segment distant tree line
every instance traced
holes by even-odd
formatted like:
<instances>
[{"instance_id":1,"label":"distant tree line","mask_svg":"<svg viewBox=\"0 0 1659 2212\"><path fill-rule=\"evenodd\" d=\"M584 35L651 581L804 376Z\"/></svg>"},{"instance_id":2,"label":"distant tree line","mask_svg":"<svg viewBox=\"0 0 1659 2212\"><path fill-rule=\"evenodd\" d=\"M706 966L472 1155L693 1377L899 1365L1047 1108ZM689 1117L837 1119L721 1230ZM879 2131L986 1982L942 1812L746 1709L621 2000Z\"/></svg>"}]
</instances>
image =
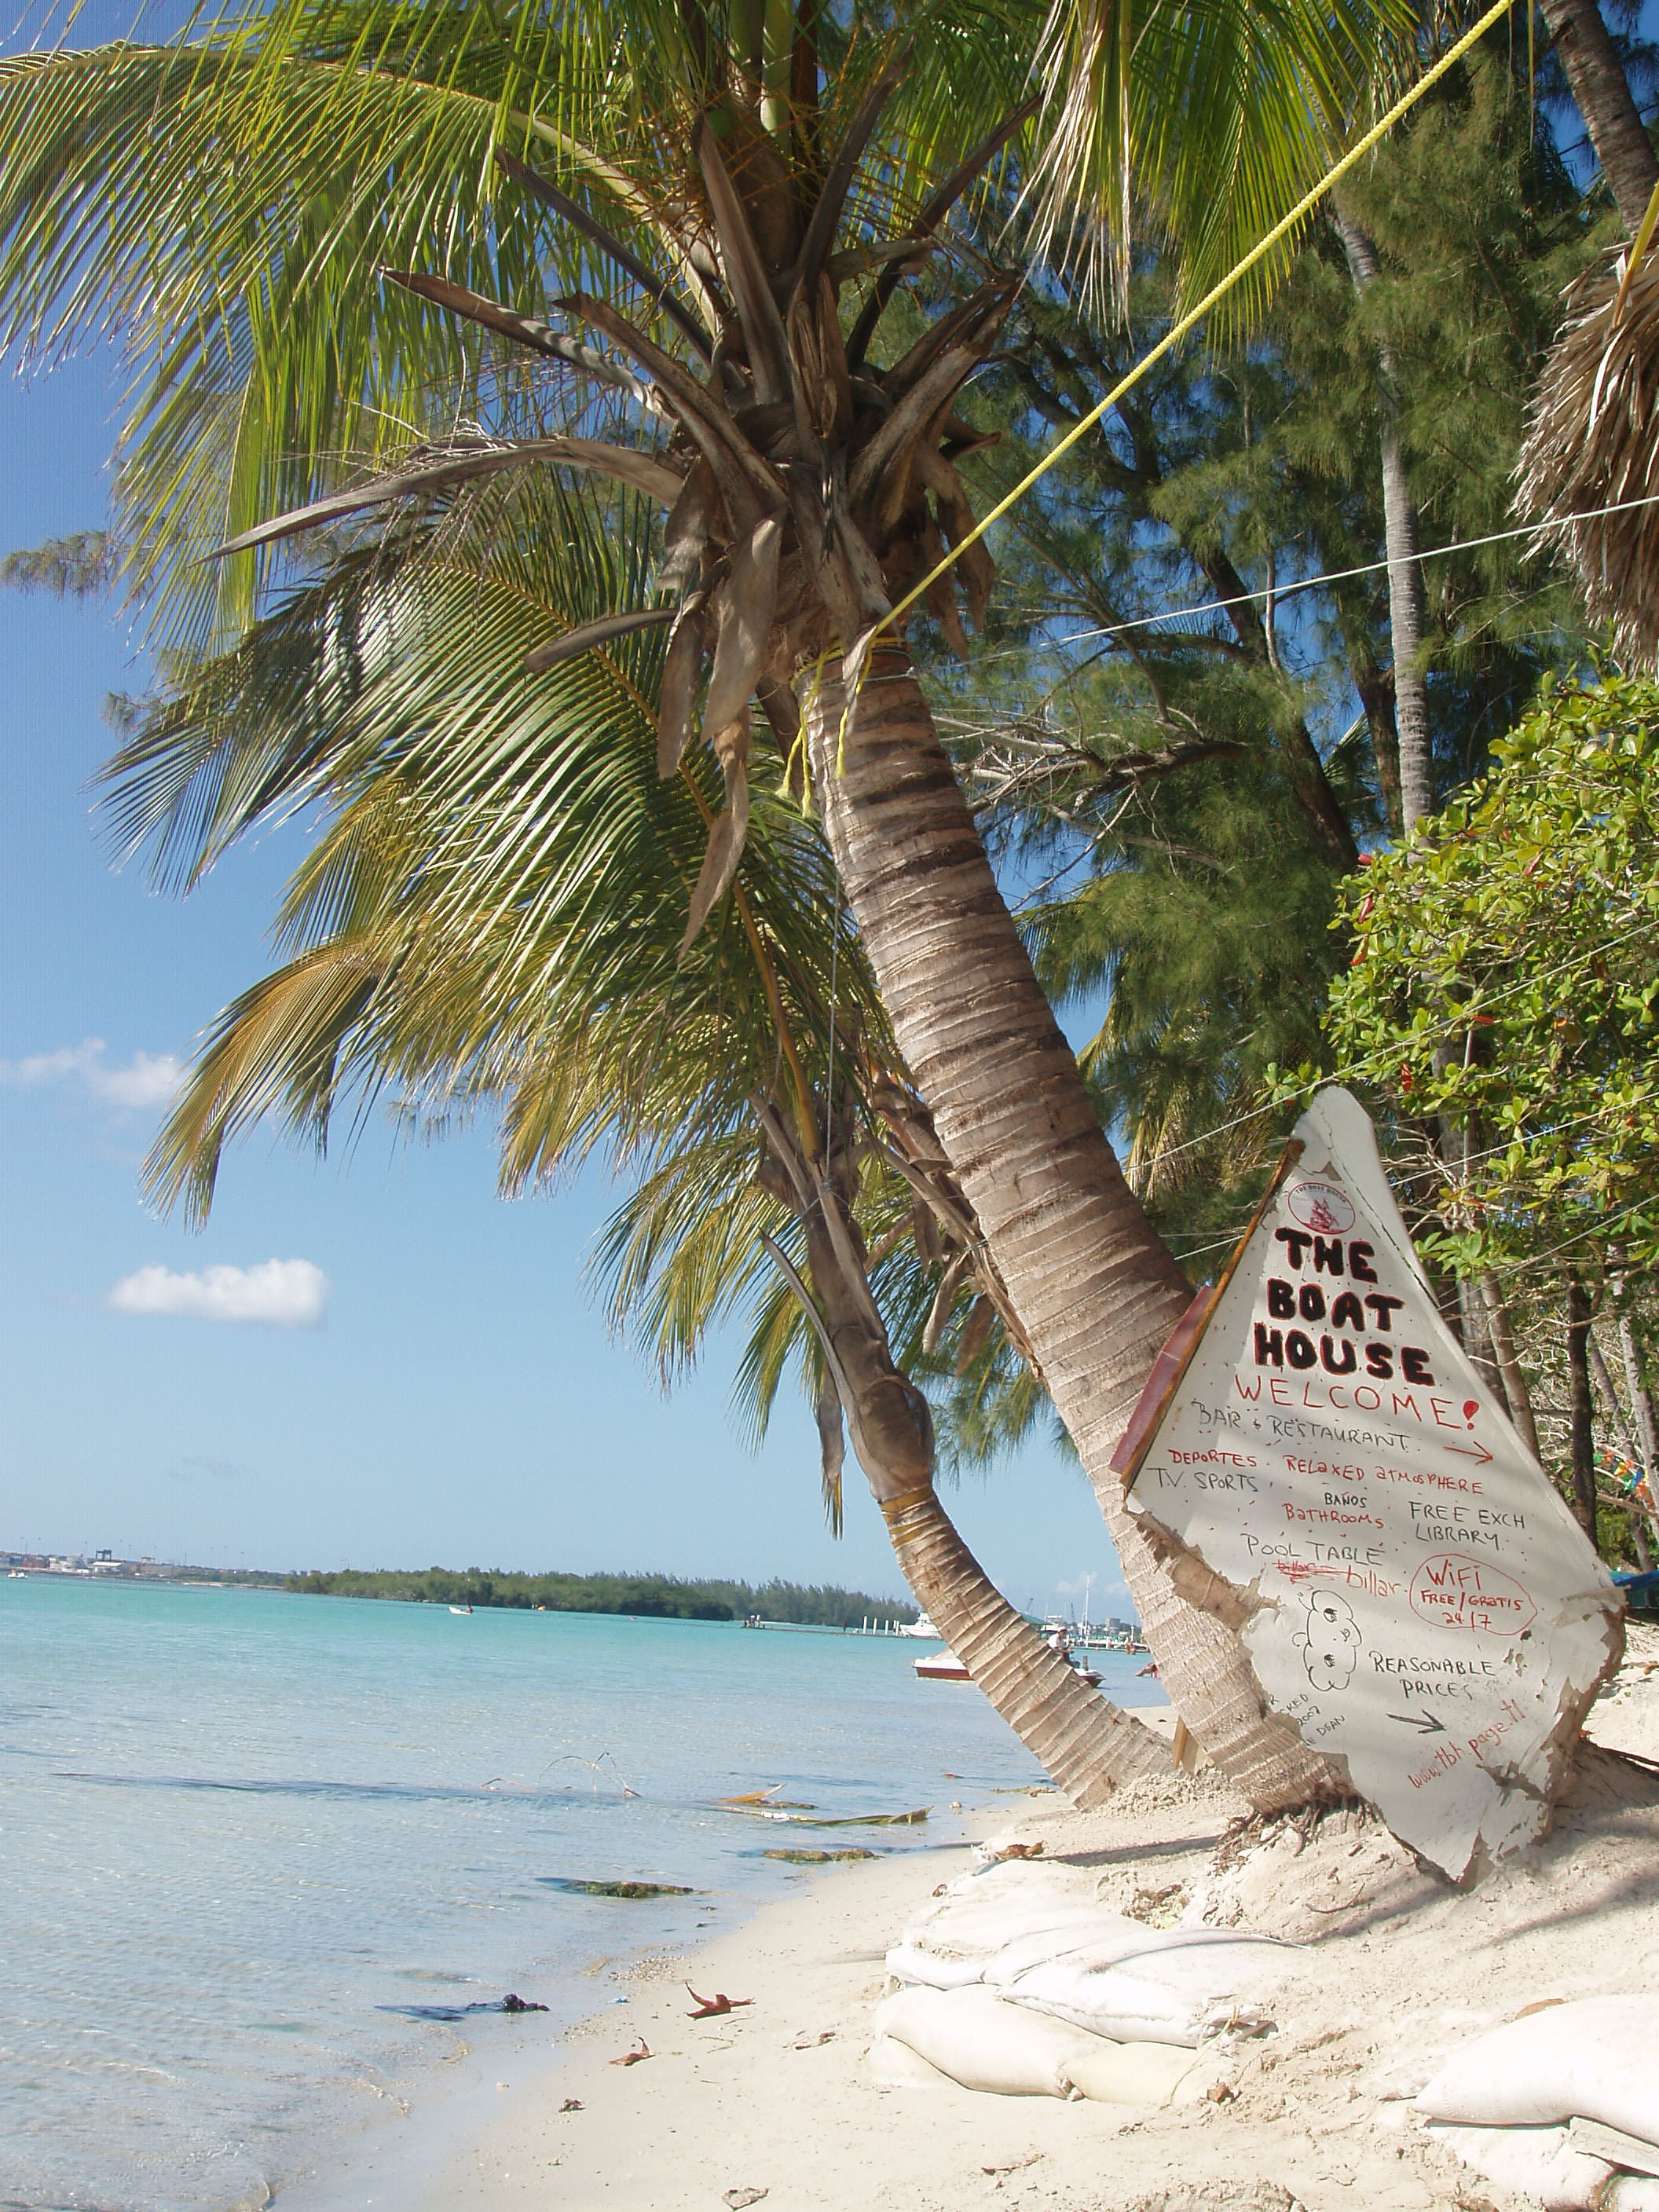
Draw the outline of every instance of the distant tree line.
<instances>
[{"instance_id":1,"label":"distant tree line","mask_svg":"<svg viewBox=\"0 0 1659 2212\"><path fill-rule=\"evenodd\" d=\"M738 1581L689 1579L652 1575L484 1572L476 1568L456 1571L436 1566L422 1571L314 1571L289 1576L285 1587L302 1593L410 1601L705 1620L732 1620L751 1615L800 1625L855 1628L866 1619L915 1620L914 1605L832 1586L805 1586L775 1579L761 1587Z\"/></svg>"}]
</instances>

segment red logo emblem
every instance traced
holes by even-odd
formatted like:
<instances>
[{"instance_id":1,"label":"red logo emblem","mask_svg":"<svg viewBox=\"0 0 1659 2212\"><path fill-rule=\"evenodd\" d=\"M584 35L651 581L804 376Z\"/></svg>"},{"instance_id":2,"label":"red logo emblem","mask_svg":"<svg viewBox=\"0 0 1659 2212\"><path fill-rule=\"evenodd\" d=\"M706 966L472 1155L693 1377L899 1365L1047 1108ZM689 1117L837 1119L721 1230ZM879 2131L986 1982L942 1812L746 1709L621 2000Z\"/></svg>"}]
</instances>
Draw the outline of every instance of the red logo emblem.
<instances>
[{"instance_id":1,"label":"red logo emblem","mask_svg":"<svg viewBox=\"0 0 1659 2212\"><path fill-rule=\"evenodd\" d=\"M1354 1206L1340 1189L1328 1182L1308 1182L1297 1185L1289 1192L1286 1201L1289 1212L1305 1228L1327 1237L1344 1235L1353 1226L1356 1217Z\"/></svg>"}]
</instances>

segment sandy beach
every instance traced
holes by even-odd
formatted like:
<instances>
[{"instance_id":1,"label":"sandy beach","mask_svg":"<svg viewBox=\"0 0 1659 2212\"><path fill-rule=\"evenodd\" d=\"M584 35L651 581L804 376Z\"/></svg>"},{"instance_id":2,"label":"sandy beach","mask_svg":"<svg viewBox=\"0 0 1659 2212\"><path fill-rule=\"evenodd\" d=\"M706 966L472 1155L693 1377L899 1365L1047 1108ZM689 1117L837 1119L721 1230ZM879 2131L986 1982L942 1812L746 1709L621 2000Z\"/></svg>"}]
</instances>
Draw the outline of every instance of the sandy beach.
<instances>
[{"instance_id":1,"label":"sandy beach","mask_svg":"<svg viewBox=\"0 0 1659 2212\"><path fill-rule=\"evenodd\" d=\"M1127 1790L1109 1810L1078 1815L1051 1796L1000 1799L972 1819L983 1850L1041 1843L1042 1859L1089 1873L1101 1902L1162 1924L1176 1916L1269 1934L1305 1947L1275 2010L1278 2033L1201 2057L1175 2101L1164 2110L971 2093L946 2082L887 2087L869 2059L887 1949L938 1885L974 1863L974 1844L803 1871L798 1891L692 1957L650 1959L636 1970L630 2002L585 2021L551 2051L528 2042L489 2105L473 2102L447 2153L419 2175L366 2162L340 2203L404 2203L422 2212L520 2204L653 2212L763 2203L770 2212L930 2211L988 2198L1071 2212L1182 2212L1212 2205L1273 2212L1525 2205L1463 2168L1418 2123L1407 2100L1460 2039L1549 2000L1659 1987L1659 1769L1632 1762L1659 1757L1659 1632L1634 1627L1625 1666L1594 1711L1573 1785L1548 1841L1462 1893L1427 1872L1373 1820L1341 1810L1313 1822L1240 1826L1245 1808L1214 1777L1171 1772ZM693 2022L686 1985L750 2002L728 2015ZM652 2056L629 2066L614 2063L641 2036Z\"/></svg>"}]
</instances>

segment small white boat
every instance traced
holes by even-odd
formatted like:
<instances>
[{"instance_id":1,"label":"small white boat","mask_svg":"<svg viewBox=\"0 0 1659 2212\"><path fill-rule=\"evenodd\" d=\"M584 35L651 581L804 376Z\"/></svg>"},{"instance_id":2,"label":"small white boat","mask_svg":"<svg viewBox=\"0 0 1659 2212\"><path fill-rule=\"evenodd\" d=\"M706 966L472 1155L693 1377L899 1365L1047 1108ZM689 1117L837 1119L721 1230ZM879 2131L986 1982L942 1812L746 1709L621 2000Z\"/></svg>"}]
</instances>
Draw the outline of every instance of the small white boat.
<instances>
[{"instance_id":1,"label":"small white boat","mask_svg":"<svg viewBox=\"0 0 1659 2212\"><path fill-rule=\"evenodd\" d=\"M451 1613L456 1615L471 1615L474 1610L471 1604L459 1605L451 1604L448 1608Z\"/></svg>"},{"instance_id":2,"label":"small white boat","mask_svg":"<svg viewBox=\"0 0 1659 2212\"><path fill-rule=\"evenodd\" d=\"M939 1633L926 1611L921 1611L914 1623L899 1626L894 1632L902 1637L931 1641L938 1638Z\"/></svg>"},{"instance_id":3,"label":"small white boat","mask_svg":"<svg viewBox=\"0 0 1659 2212\"><path fill-rule=\"evenodd\" d=\"M969 1682L972 1678L969 1670L947 1646L936 1652L921 1656L913 1662L913 1670L919 1680Z\"/></svg>"}]
</instances>

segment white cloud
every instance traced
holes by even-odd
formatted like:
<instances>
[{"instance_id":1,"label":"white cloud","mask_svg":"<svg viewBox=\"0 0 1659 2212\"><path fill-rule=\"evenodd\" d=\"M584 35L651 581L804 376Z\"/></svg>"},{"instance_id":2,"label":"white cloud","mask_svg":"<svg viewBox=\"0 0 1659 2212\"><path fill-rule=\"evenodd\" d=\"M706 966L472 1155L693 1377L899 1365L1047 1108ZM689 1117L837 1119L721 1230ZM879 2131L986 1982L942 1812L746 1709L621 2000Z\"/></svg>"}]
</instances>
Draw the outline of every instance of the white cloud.
<instances>
[{"instance_id":1,"label":"white cloud","mask_svg":"<svg viewBox=\"0 0 1659 2212\"><path fill-rule=\"evenodd\" d=\"M204 1476L215 1481L240 1481L253 1479L257 1471L244 1463L219 1455L202 1454L185 1456L167 1470L171 1480L185 1486L192 1486L199 1477Z\"/></svg>"},{"instance_id":2,"label":"white cloud","mask_svg":"<svg viewBox=\"0 0 1659 2212\"><path fill-rule=\"evenodd\" d=\"M144 1267L116 1283L106 1303L113 1311L138 1316L180 1316L221 1322L255 1322L289 1328L321 1326L332 1285L322 1271L308 1260L270 1261L246 1268L222 1264L192 1273L174 1273L156 1263Z\"/></svg>"},{"instance_id":3,"label":"white cloud","mask_svg":"<svg viewBox=\"0 0 1659 2212\"><path fill-rule=\"evenodd\" d=\"M15 1061L0 1060L0 1082L24 1088L64 1081L76 1083L97 1101L123 1108L146 1109L167 1105L177 1092L185 1074L184 1064L173 1054L138 1051L125 1064L110 1065L106 1059L106 1048L102 1039L88 1038L80 1045L30 1055Z\"/></svg>"},{"instance_id":4,"label":"white cloud","mask_svg":"<svg viewBox=\"0 0 1659 2212\"><path fill-rule=\"evenodd\" d=\"M179 1088L185 1075L184 1064L172 1054L153 1054L139 1050L125 1066L107 1068L95 1067L88 1073L87 1081L95 1096L122 1107L147 1108L169 1103Z\"/></svg>"}]
</instances>

